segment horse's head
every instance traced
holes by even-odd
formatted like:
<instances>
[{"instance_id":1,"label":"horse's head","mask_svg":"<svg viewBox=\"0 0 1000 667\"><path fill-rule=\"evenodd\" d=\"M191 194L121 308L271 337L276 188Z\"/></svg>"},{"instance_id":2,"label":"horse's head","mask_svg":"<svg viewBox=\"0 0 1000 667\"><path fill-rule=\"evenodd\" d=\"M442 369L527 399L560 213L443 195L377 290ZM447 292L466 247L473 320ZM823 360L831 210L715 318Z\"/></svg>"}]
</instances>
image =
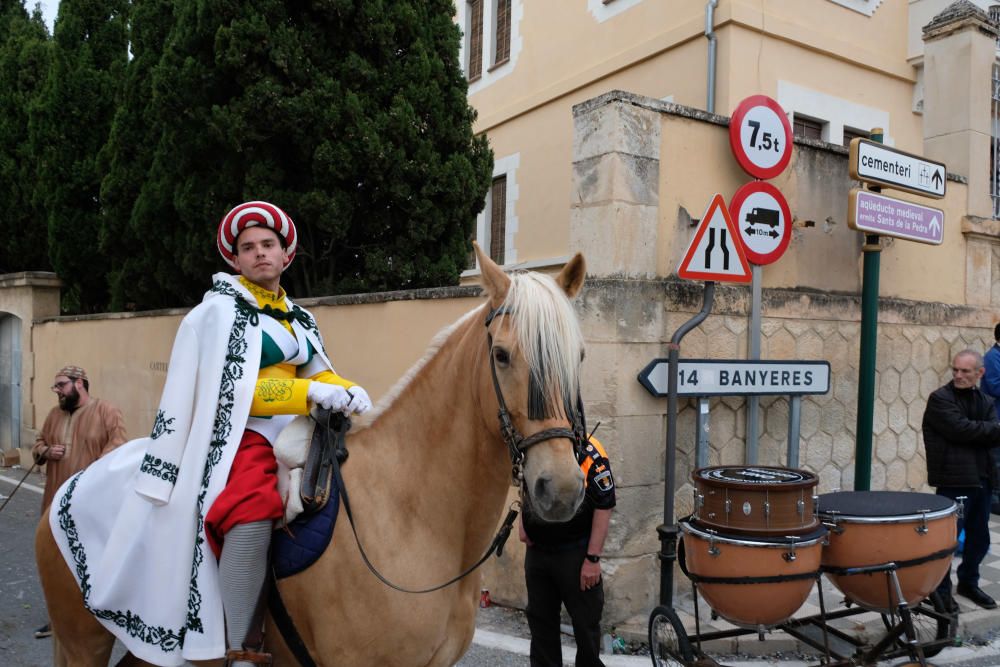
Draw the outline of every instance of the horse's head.
<instances>
[{"instance_id":1,"label":"horse's head","mask_svg":"<svg viewBox=\"0 0 1000 667\"><path fill-rule=\"evenodd\" d=\"M585 428L579 391L579 370L583 355L583 339L579 324L569 299L578 293L584 282L585 266L582 254L575 255L555 279L539 273L506 274L476 246L483 284L489 298L486 325L489 332L491 375L500 410L501 431L516 466L522 456L525 500L540 519L553 522L566 521L574 515L583 499L584 483L582 471L576 457L576 448L582 446Z\"/></svg>"}]
</instances>

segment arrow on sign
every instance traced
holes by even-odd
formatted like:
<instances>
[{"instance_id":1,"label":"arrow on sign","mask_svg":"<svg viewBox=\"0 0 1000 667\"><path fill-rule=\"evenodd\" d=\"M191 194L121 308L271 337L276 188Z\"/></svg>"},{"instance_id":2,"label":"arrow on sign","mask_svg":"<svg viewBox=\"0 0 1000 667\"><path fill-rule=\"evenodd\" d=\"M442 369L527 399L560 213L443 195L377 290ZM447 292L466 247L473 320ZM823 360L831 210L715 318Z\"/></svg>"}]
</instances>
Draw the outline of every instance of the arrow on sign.
<instances>
[{"instance_id":1,"label":"arrow on sign","mask_svg":"<svg viewBox=\"0 0 1000 667\"><path fill-rule=\"evenodd\" d=\"M732 220L722 195L716 193L701 221L678 269L679 278L698 280L738 282L750 282L751 274L742 243L739 239L739 232Z\"/></svg>"},{"instance_id":2,"label":"arrow on sign","mask_svg":"<svg viewBox=\"0 0 1000 667\"><path fill-rule=\"evenodd\" d=\"M937 169L932 177L932 181L936 187L940 187L942 180L941 172Z\"/></svg>"},{"instance_id":3,"label":"arrow on sign","mask_svg":"<svg viewBox=\"0 0 1000 667\"><path fill-rule=\"evenodd\" d=\"M939 235L941 230L939 221L937 216L934 216L929 224L931 230L935 236Z\"/></svg>"}]
</instances>

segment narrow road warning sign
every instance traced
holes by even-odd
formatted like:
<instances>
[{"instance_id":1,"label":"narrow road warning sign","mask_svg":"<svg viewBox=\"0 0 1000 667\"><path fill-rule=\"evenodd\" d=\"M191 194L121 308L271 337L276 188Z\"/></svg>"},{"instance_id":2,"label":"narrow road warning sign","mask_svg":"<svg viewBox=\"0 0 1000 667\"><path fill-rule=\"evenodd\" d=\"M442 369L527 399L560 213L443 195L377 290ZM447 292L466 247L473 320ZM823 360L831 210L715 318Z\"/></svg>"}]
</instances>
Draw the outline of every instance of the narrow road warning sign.
<instances>
[{"instance_id":1,"label":"narrow road warning sign","mask_svg":"<svg viewBox=\"0 0 1000 667\"><path fill-rule=\"evenodd\" d=\"M729 211L721 194L715 194L686 252L678 270L679 277L694 280L737 282L751 282L751 272L740 237L740 233L732 221Z\"/></svg>"}]
</instances>

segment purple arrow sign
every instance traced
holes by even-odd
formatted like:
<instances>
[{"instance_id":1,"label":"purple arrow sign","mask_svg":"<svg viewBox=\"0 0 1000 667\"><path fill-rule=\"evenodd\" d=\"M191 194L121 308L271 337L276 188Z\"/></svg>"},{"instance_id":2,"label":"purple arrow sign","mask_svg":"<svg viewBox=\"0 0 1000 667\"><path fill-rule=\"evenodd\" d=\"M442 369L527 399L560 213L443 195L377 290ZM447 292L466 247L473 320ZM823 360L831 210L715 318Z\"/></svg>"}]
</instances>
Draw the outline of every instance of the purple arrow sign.
<instances>
[{"instance_id":1,"label":"purple arrow sign","mask_svg":"<svg viewBox=\"0 0 1000 667\"><path fill-rule=\"evenodd\" d=\"M944 212L939 209L919 205L863 190L851 189L849 201L848 224L854 230L883 235L930 244L939 245L943 240Z\"/></svg>"}]
</instances>

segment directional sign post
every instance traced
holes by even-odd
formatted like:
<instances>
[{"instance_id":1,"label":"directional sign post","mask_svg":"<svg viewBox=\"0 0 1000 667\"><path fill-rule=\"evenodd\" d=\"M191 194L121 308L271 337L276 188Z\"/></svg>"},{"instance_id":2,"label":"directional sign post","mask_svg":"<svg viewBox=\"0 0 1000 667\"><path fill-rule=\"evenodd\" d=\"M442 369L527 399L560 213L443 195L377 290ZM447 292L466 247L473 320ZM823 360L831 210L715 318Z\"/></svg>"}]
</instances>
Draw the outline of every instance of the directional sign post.
<instances>
[{"instance_id":1,"label":"directional sign post","mask_svg":"<svg viewBox=\"0 0 1000 667\"><path fill-rule=\"evenodd\" d=\"M943 240L944 212L939 209L920 205L864 190L852 189L849 196L848 224L852 229L935 245L940 245Z\"/></svg>"},{"instance_id":2,"label":"directional sign post","mask_svg":"<svg viewBox=\"0 0 1000 667\"><path fill-rule=\"evenodd\" d=\"M745 283L751 280L750 268L745 255L743 246L739 239L740 234L729 215L729 211L721 194L715 194L685 254L678 271L679 277L692 280L723 281Z\"/></svg>"},{"instance_id":3,"label":"directional sign post","mask_svg":"<svg viewBox=\"0 0 1000 667\"><path fill-rule=\"evenodd\" d=\"M754 264L765 265L778 260L788 247L791 237L791 214L786 200L777 188L770 184L762 181L754 181L743 186L736 191L730 203L730 214L739 230L748 259Z\"/></svg>"},{"instance_id":4,"label":"directional sign post","mask_svg":"<svg viewBox=\"0 0 1000 667\"><path fill-rule=\"evenodd\" d=\"M679 396L782 395L811 395L828 393L830 386L830 364L826 361L718 360L693 359L680 359L678 363L677 380L677 391ZM662 397L668 394L668 358L657 358L650 362L638 375L639 382L654 396Z\"/></svg>"},{"instance_id":5,"label":"directional sign post","mask_svg":"<svg viewBox=\"0 0 1000 667\"><path fill-rule=\"evenodd\" d=\"M928 160L922 157L894 149L877 142L861 138L856 138L851 141L849 159L849 173L851 178L886 187L937 199L945 197L946 181L946 166L942 163Z\"/></svg>"}]
</instances>

